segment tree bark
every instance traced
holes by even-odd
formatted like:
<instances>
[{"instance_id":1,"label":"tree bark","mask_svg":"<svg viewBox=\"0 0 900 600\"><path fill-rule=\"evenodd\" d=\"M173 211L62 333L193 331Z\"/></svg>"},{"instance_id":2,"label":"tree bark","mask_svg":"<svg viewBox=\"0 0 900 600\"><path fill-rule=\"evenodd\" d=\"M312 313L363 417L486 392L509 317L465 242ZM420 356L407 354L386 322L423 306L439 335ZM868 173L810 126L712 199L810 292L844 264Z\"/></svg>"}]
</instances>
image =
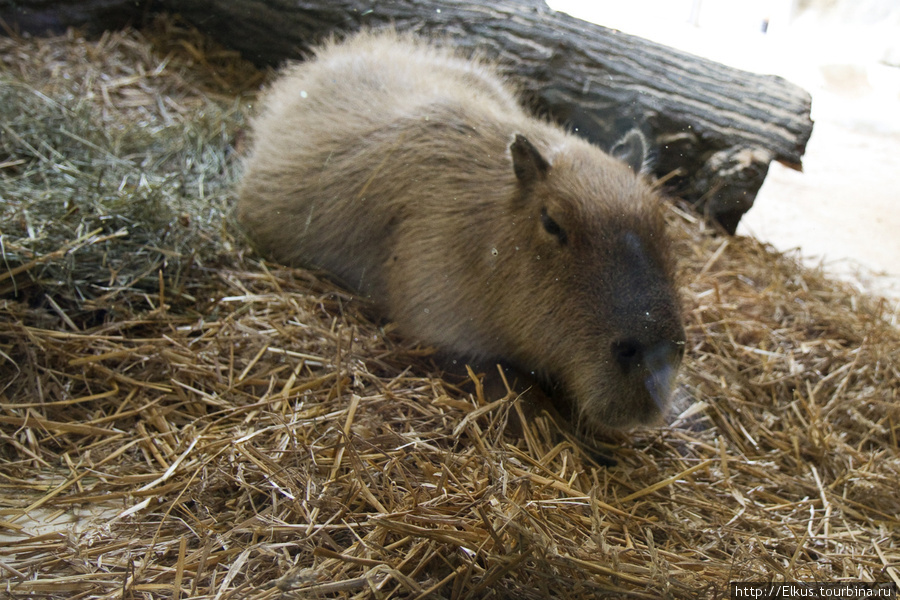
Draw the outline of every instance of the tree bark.
<instances>
[{"instance_id":1,"label":"tree bark","mask_svg":"<svg viewBox=\"0 0 900 600\"><path fill-rule=\"evenodd\" d=\"M0 0L0 33L26 33L40 35L63 33L69 27L84 28L92 32L97 32L107 29L118 29L137 22L151 5L145 0Z\"/></svg>"},{"instance_id":2,"label":"tree bark","mask_svg":"<svg viewBox=\"0 0 900 600\"><path fill-rule=\"evenodd\" d=\"M627 129L636 125L646 133L656 151L655 175L666 178L670 189L733 234L742 215L750 208L773 159L798 170L812 129L810 94L781 78L742 71L552 11L540 0L504 0L484 4L471 0L173 0L33 0L27 3L0 0L0 16L11 26L26 28L97 23L97 18L120 20L129 11L136 20L146 9L175 11L205 32L259 64L276 65L289 58L300 58L327 35L389 25L442 39L467 51L477 51L498 60L521 85L536 111L546 113L606 149Z\"/></svg>"}]
</instances>

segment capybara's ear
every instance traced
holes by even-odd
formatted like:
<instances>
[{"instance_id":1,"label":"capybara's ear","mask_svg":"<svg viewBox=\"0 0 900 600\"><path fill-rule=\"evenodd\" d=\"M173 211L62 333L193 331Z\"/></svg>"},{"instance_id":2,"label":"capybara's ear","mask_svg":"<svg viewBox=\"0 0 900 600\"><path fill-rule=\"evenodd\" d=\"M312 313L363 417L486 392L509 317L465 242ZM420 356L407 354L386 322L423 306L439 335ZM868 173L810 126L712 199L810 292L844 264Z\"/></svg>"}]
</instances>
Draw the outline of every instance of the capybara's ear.
<instances>
[{"instance_id":1,"label":"capybara's ear","mask_svg":"<svg viewBox=\"0 0 900 600\"><path fill-rule=\"evenodd\" d=\"M543 180L550 168L549 164L539 152L524 135L516 133L514 140L510 146L514 171L518 180L524 185L530 185L537 181Z\"/></svg>"},{"instance_id":2,"label":"capybara's ear","mask_svg":"<svg viewBox=\"0 0 900 600\"><path fill-rule=\"evenodd\" d=\"M618 141L613 145L609 153L615 158L622 161L632 169L637 174L646 174L649 169L649 165L647 161L648 155L648 142L642 132L638 128L634 128L629 131Z\"/></svg>"}]
</instances>

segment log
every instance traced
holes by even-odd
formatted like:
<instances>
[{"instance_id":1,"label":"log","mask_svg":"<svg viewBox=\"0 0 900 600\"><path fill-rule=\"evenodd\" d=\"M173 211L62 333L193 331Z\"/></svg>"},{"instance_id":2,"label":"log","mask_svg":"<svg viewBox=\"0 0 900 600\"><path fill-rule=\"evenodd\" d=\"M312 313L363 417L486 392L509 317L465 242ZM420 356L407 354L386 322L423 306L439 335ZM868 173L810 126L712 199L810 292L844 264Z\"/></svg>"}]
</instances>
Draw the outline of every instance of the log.
<instances>
[{"instance_id":1,"label":"log","mask_svg":"<svg viewBox=\"0 0 900 600\"><path fill-rule=\"evenodd\" d=\"M608 148L627 129L637 125L649 137L656 153L654 174L665 179L670 192L683 198L726 231L733 234L742 215L750 208L773 160L799 170L813 124L810 115L810 94L780 77L746 72L553 11L542 0L504 0L482 4L469 0L172 0L143 1L101 0L33 0L29 3L0 0L0 17L14 27L86 25L100 18L121 20L126 9L137 19L146 10L177 12L192 24L260 65L277 65L286 59L302 57L316 44L334 32L347 33L366 27L394 26L398 29L441 38L467 51L476 51L498 60L520 84L536 111L545 113L601 147Z\"/></svg>"},{"instance_id":2,"label":"log","mask_svg":"<svg viewBox=\"0 0 900 600\"><path fill-rule=\"evenodd\" d=\"M70 27L82 28L92 32L119 29L127 25L137 23L150 7L150 3L143 0L0 0L0 32L41 35L62 33Z\"/></svg>"}]
</instances>

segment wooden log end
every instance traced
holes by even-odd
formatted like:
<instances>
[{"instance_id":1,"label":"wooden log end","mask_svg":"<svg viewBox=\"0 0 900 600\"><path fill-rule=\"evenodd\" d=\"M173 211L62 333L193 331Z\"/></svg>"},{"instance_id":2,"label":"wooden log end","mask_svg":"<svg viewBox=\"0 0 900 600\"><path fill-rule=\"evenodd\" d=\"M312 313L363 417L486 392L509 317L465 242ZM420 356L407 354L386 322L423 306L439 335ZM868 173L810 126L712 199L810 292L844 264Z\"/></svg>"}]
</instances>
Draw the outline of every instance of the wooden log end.
<instances>
[{"instance_id":1,"label":"wooden log end","mask_svg":"<svg viewBox=\"0 0 900 600\"><path fill-rule=\"evenodd\" d=\"M728 234L733 235L742 216L752 207L758 192L766 176L773 157L770 151L757 147L731 147L713 153L689 182L684 194L685 198L697 198L692 202L698 212L704 215L710 222L720 225Z\"/></svg>"}]
</instances>

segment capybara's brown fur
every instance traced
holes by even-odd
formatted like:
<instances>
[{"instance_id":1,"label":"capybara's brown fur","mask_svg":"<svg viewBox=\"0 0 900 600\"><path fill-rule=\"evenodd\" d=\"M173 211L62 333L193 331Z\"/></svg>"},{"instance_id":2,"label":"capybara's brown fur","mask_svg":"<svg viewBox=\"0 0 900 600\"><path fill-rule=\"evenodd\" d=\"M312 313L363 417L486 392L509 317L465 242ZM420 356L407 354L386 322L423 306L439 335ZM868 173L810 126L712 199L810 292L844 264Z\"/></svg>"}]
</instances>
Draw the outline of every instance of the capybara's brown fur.
<instances>
[{"instance_id":1,"label":"capybara's brown fur","mask_svg":"<svg viewBox=\"0 0 900 600\"><path fill-rule=\"evenodd\" d=\"M277 261L327 270L347 286L372 299L380 313L397 323L403 333L460 358L502 361L561 385L583 422L606 429L654 421L665 407L683 351L684 337L673 280L670 250L658 197L630 166L556 126L526 115L510 87L490 66L394 33L362 33L342 43L326 44L311 60L289 67L268 91L253 127L253 143L240 190L239 217L260 252ZM642 137L634 133L616 148L638 168L643 159Z\"/></svg>"}]
</instances>

